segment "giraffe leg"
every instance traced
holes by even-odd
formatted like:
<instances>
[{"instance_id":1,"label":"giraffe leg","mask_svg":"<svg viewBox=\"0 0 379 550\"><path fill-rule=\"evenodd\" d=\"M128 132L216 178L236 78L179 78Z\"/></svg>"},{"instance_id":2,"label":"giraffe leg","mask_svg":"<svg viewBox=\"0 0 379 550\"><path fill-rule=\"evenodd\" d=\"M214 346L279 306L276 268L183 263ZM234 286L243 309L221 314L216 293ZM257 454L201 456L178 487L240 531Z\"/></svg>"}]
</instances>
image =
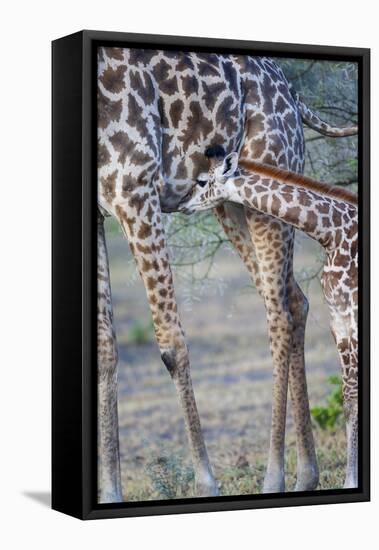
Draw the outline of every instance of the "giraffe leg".
<instances>
[{"instance_id":1,"label":"giraffe leg","mask_svg":"<svg viewBox=\"0 0 379 550\"><path fill-rule=\"evenodd\" d=\"M261 288L259 276L259 269L256 257L256 252L254 247L246 220L245 210L242 206L232 203L225 203L215 208L214 212L219 222L222 226L226 234L236 249L247 269L259 293L261 294Z\"/></svg>"},{"instance_id":2,"label":"giraffe leg","mask_svg":"<svg viewBox=\"0 0 379 550\"><path fill-rule=\"evenodd\" d=\"M272 307L273 301L278 297L265 296L265 300L266 308L272 311L267 316L268 328L268 333L270 341L270 347L273 359L272 415L268 464L264 481L263 492L267 493L284 492L285 488L284 467L284 452L285 430L288 383L288 358L290 353L292 328L291 321L291 317L282 304L278 307Z\"/></svg>"},{"instance_id":3,"label":"giraffe leg","mask_svg":"<svg viewBox=\"0 0 379 550\"><path fill-rule=\"evenodd\" d=\"M345 371L344 388L344 410L346 422L347 442L347 467L344 488L354 488L358 487L358 392L358 331L356 321L354 318L352 321L352 329L349 336L349 345L350 357L349 370Z\"/></svg>"},{"instance_id":4,"label":"giraffe leg","mask_svg":"<svg viewBox=\"0 0 379 550\"><path fill-rule=\"evenodd\" d=\"M289 361L292 342L292 317L288 307L288 299L286 283L288 264L287 251L292 235L291 230L288 226L252 210L244 210L228 203L216 209L216 214L225 231L235 246L248 269L257 288L264 300L266 308L270 346L273 357L273 388L272 417L268 465L264 485L264 492L284 492L284 443Z\"/></svg>"},{"instance_id":5,"label":"giraffe leg","mask_svg":"<svg viewBox=\"0 0 379 550\"><path fill-rule=\"evenodd\" d=\"M347 447L347 460L346 475L344 484L344 488L358 488L358 398L348 398L344 400L344 410L346 425Z\"/></svg>"},{"instance_id":6,"label":"giraffe leg","mask_svg":"<svg viewBox=\"0 0 379 550\"><path fill-rule=\"evenodd\" d=\"M97 323L98 330L97 341L98 373L98 446L99 465L98 470L99 502L104 503L119 502L123 500L122 496L120 466L118 419L117 402L117 347L113 323L113 318L108 259L102 215L98 214L98 254Z\"/></svg>"},{"instance_id":7,"label":"giraffe leg","mask_svg":"<svg viewBox=\"0 0 379 550\"><path fill-rule=\"evenodd\" d=\"M285 431L288 385L289 361L292 343L293 322L288 303L287 287L288 263L291 259L287 253L292 233L289 227L254 210L246 210L245 215L251 238L257 257L259 274L256 279L265 303L267 318L268 333L273 363L272 409L269 454L263 489L264 493L284 492L285 488L284 465L284 453Z\"/></svg>"},{"instance_id":8,"label":"giraffe leg","mask_svg":"<svg viewBox=\"0 0 379 550\"><path fill-rule=\"evenodd\" d=\"M332 321L331 326L338 350L342 372L343 403L346 426L347 450L347 462L344 488L354 488L358 487L358 381L357 370L358 364L357 347L358 343L357 336L357 326L355 320L349 320L347 315L339 314L332 310ZM346 328L350 323L353 327L349 330Z\"/></svg>"},{"instance_id":9,"label":"giraffe leg","mask_svg":"<svg viewBox=\"0 0 379 550\"><path fill-rule=\"evenodd\" d=\"M288 285L290 310L292 316L293 328L292 348L290 357L289 378L290 393L297 441L297 479L295 491L315 490L319 480L319 473L312 429L304 360L304 347L305 327L309 306L306 298L292 275Z\"/></svg>"},{"instance_id":10,"label":"giraffe leg","mask_svg":"<svg viewBox=\"0 0 379 550\"><path fill-rule=\"evenodd\" d=\"M289 322L292 327L292 344L290 353L289 382L297 439L298 457L297 480L296 490L310 490L316 488L318 481L318 470L309 410L309 403L305 373L304 356L304 342L305 326L308 309L308 302L293 277L292 267L293 247L293 236L285 229L283 234L277 236L287 250L285 255L288 267L288 281L283 289L281 281L275 282L271 276L266 277L266 296L265 298L259 264L256 257L256 250L254 242L254 222L249 210L245 213L242 208L229 204L224 204L216 209L215 213L231 241L237 249L251 276L257 289L264 299L266 306L270 307L271 286L281 285L279 290L282 300L288 298L290 316ZM279 250L274 249L273 259L278 258L282 251L281 246L275 245ZM268 251L273 249L272 243L266 243ZM260 227L256 227L259 235ZM262 242L259 247L266 246ZM287 317L287 313L282 314Z\"/></svg>"},{"instance_id":11,"label":"giraffe leg","mask_svg":"<svg viewBox=\"0 0 379 550\"><path fill-rule=\"evenodd\" d=\"M160 207L157 193L150 188L150 196L140 203L133 195L122 203L115 206L115 214L121 225L127 238L145 287L152 314L156 337L163 361L175 385L183 413L191 453L195 476L195 487L197 496L214 496L218 494L218 487L212 472L203 436L191 379L189 356L177 309L172 276L161 217Z\"/></svg>"}]
</instances>

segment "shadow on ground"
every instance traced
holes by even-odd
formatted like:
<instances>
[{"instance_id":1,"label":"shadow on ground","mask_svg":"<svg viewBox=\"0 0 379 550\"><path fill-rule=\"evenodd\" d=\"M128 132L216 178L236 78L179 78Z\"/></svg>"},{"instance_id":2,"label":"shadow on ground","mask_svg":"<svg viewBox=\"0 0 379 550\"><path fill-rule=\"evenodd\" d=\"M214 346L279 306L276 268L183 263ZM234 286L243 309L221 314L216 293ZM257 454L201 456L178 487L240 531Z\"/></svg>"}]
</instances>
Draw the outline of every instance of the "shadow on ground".
<instances>
[{"instance_id":1,"label":"shadow on ground","mask_svg":"<svg viewBox=\"0 0 379 550\"><path fill-rule=\"evenodd\" d=\"M49 492L37 491L26 491L22 493L25 497L29 498L42 505L46 507L51 507L51 493Z\"/></svg>"}]
</instances>

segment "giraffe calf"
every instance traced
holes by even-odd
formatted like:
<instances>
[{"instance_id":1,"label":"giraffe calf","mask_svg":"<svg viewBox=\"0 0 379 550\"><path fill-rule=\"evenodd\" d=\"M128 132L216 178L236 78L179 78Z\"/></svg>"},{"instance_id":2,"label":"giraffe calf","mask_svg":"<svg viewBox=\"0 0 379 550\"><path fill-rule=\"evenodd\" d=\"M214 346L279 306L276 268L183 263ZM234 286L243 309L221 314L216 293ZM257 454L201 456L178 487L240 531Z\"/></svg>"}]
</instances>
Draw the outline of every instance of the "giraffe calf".
<instances>
[{"instance_id":1,"label":"giraffe calf","mask_svg":"<svg viewBox=\"0 0 379 550\"><path fill-rule=\"evenodd\" d=\"M210 171L201 175L197 183L181 203L180 210L187 214L216 207L226 201L238 203L285 222L304 232L322 245L327 254L321 280L324 294L331 316L331 330L335 340L340 359L342 370L344 409L347 435L347 462L345 488L358 487L358 326L357 322L358 302L358 216L357 197L352 193L276 167L241 159L238 167L238 153L232 153L226 156L221 146L208 149L206 155L210 160ZM273 250L273 263L277 256Z\"/></svg>"}]
</instances>

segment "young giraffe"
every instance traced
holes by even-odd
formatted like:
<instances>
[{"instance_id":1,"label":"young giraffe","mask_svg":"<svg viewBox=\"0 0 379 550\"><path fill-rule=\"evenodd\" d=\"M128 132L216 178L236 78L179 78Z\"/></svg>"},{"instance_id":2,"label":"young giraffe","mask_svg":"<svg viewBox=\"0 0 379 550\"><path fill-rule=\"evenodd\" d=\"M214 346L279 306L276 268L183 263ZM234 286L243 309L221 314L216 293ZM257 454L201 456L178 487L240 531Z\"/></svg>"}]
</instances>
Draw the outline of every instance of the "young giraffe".
<instances>
[{"instance_id":1,"label":"young giraffe","mask_svg":"<svg viewBox=\"0 0 379 550\"><path fill-rule=\"evenodd\" d=\"M232 201L294 226L319 242L326 250L326 259L321 280L324 293L331 315L331 329L336 342L342 369L344 409L347 429L347 463L345 488L358 487L358 349L357 309L358 305L358 217L357 196L349 191L318 182L304 176L275 167L251 161L241 161L242 170L238 170L238 153L232 153L226 156L222 147L212 147L206 153L210 161L209 173L200 176L198 183L183 201L179 209L186 213L213 208L225 201ZM280 256L277 251L281 243L272 239L270 260L275 266ZM279 339L287 336L278 330L271 345L275 348Z\"/></svg>"},{"instance_id":2,"label":"young giraffe","mask_svg":"<svg viewBox=\"0 0 379 550\"><path fill-rule=\"evenodd\" d=\"M104 47L98 53L98 201L100 210L98 236L98 360L99 486L101 503L122 500L119 459L117 409L117 354L112 319L111 290L102 215L113 215L120 223L135 259L143 281L152 313L157 341L164 362L175 384L183 410L195 474L196 494L215 495L217 490L202 434L190 377L188 352L177 311L161 213L174 211L207 165L203 152L208 146L222 142L229 153L239 148L243 156L286 167L298 172L303 170L304 154L303 121L325 135L340 136L356 134L357 127L342 129L329 126L311 112L291 89L280 68L270 59L244 56ZM265 491L284 491L284 433L288 377L293 405L298 447L297 489L312 489L318 484L318 473L310 420L303 354L307 302L294 278L292 268L293 230L285 224L272 225L270 217L256 216L232 205L221 205L216 210L216 215L241 256L264 299L267 311L276 311L276 319L268 312L268 326L271 336L276 331L278 322L289 337L276 349L272 349L274 366L274 392L280 395L279 406L273 410L270 455L265 481ZM264 235L269 232L281 243L282 259L280 269L267 274L265 281L258 274L262 255L254 259L255 249L263 247Z\"/></svg>"}]
</instances>

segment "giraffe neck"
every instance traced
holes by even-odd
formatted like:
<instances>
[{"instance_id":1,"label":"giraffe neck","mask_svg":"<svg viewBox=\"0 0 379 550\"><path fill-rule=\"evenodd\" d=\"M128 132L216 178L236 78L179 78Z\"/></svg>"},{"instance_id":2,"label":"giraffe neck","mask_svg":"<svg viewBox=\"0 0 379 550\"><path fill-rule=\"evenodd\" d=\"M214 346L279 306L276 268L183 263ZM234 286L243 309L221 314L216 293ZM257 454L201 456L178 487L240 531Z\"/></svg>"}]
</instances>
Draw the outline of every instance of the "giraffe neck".
<instances>
[{"instance_id":1,"label":"giraffe neck","mask_svg":"<svg viewBox=\"0 0 379 550\"><path fill-rule=\"evenodd\" d=\"M225 185L228 198L233 201L255 209L263 213L268 214L287 223L304 232L317 241L325 248L334 248L338 240L338 233L343 231L357 214L357 207L344 200L322 194L290 182L284 183L274 178L266 177L262 178L260 175L247 173L242 170L238 177L230 178Z\"/></svg>"}]
</instances>

